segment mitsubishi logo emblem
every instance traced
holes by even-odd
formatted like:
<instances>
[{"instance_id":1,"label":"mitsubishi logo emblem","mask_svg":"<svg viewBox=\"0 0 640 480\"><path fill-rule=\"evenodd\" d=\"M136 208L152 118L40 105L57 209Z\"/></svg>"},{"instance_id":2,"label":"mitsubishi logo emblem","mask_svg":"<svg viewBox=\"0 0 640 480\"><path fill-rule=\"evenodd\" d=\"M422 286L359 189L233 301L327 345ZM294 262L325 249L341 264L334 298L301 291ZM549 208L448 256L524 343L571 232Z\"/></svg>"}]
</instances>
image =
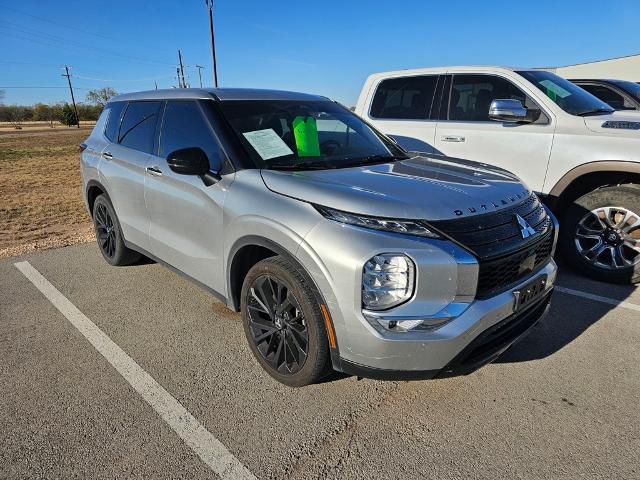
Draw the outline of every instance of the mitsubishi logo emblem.
<instances>
[{"instance_id":1,"label":"mitsubishi logo emblem","mask_svg":"<svg viewBox=\"0 0 640 480\"><path fill-rule=\"evenodd\" d=\"M520 229L520 233L523 239L527 238L536 234L536 230L528 224L524 218L517 214L515 214L515 219Z\"/></svg>"}]
</instances>

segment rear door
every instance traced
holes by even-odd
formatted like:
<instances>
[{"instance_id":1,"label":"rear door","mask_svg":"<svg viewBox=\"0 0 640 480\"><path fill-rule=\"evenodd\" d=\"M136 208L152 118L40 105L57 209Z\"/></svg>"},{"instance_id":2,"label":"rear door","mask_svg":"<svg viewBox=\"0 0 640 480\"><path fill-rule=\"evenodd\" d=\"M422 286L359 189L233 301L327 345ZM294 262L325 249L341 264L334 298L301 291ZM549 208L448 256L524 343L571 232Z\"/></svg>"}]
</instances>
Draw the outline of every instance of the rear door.
<instances>
[{"instance_id":1,"label":"rear door","mask_svg":"<svg viewBox=\"0 0 640 480\"><path fill-rule=\"evenodd\" d=\"M363 112L374 125L381 131L391 136L406 150L433 153L436 124L438 100L437 92L440 75L419 75L414 76L389 78L382 80L377 86L368 112Z\"/></svg>"},{"instance_id":2,"label":"rear door","mask_svg":"<svg viewBox=\"0 0 640 480\"><path fill-rule=\"evenodd\" d=\"M214 119L206 106L197 100L168 100L164 109L157 152L152 158L146 181L146 203L150 218L150 253L218 292L225 292L222 259L222 248L223 204L228 187L233 180L233 173L223 175L220 181L207 187L199 177L177 174L170 169L166 160L167 155L176 150L199 146L207 154L212 170L220 170L225 157L211 123Z\"/></svg>"},{"instance_id":3,"label":"rear door","mask_svg":"<svg viewBox=\"0 0 640 480\"><path fill-rule=\"evenodd\" d=\"M103 181L108 187L110 198L115 210L125 238L139 247L148 248L149 220L145 204L144 191L145 171L155 144L154 139L161 101L135 101L127 104L121 117L114 117L120 112L112 111L114 123L109 120L105 133L112 142L103 149L100 169Z\"/></svg>"},{"instance_id":4,"label":"rear door","mask_svg":"<svg viewBox=\"0 0 640 480\"><path fill-rule=\"evenodd\" d=\"M526 124L505 123L489 120L488 113L491 102L495 99L518 99L528 108L541 108L535 101L507 78L490 74L455 74L452 78L449 94L445 100L446 114L438 123L435 139L435 145L438 150L448 156L483 162L501 167L515 173L533 189L537 191L542 191L550 156L555 126L553 117L543 110L537 122Z\"/></svg>"}]
</instances>

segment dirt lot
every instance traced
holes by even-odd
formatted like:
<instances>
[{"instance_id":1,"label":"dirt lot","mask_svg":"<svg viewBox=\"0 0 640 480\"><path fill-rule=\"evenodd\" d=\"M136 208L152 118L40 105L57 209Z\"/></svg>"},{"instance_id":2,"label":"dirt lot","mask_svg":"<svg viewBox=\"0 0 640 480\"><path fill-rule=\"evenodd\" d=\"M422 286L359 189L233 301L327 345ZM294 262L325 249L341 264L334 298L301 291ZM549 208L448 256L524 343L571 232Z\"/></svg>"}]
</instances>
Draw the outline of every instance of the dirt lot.
<instances>
[{"instance_id":1,"label":"dirt lot","mask_svg":"<svg viewBox=\"0 0 640 480\"><path fill-rule=\"evenodd\" d=\"M81 182L79 168L78 145L89 135L89 127L84 127L79 130L66 128L42 132L22 132L0 133L0 258L16 255L32 250L62 246L93 239L92 225L84 207L81 195Z\"/></svg>"}]
</instances>

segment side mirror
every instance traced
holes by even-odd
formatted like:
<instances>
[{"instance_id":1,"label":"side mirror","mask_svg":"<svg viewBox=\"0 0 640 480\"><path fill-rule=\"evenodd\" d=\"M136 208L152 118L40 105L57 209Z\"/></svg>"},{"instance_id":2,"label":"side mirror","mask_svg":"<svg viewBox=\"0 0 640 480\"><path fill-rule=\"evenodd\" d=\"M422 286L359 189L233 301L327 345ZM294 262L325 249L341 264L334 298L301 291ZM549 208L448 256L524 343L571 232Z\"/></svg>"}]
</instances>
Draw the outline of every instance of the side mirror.
<instances>
[{"instance_id":1,"label":"side mirror","mask_svg":"<svg viewBox=\"0 0 640 480\"><path fill-rule=\"evenodd\" d=\"M190 147L171 152L167 157L167 163L171 170L178 174L187 175L195 175L200 177L208 187L221 179L217 171L211 171L209 160L205 152L200 147Z\"/></svg>"},{"instance_id":2,"label":"side mirror","mask_svg":"<svg viewBox=\"0 0 640 480\"><path fill-rule=\"evenodd\" d=\"M489 110L489 119L495 121L515 123L516 122L531 122L530 118L528 115L528 111L519 100L513 99L496 99L491 102Z\"/></svg>"}]
</instances>

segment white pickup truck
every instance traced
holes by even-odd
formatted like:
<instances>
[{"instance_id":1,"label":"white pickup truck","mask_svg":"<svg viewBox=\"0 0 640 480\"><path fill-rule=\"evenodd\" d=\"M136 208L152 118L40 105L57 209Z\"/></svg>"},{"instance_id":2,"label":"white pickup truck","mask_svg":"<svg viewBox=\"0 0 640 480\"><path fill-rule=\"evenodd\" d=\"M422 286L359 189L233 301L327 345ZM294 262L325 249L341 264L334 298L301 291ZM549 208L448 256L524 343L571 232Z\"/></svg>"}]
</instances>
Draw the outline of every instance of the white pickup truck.
<instances>
[{"instance_id":1,"label":"white pickup truck","mask_svg":"<svg viewBox=\"0 0 640 480\"><path fill-rule=\"evenodd\" d=\"M584 90L555 74L540 70L493 67L451 67L409 70L372 74L366 81L358 100L355 112L394 139L407 150L468 159L499 166L515 173L543 198L559 217L561 225L559 245L564 259L588 275L601 280L619 283L636 283L640 281L640 112L618 112ZM461 206L459 213L464 215L470 207Z\"/></svg>"}]
</instances>

